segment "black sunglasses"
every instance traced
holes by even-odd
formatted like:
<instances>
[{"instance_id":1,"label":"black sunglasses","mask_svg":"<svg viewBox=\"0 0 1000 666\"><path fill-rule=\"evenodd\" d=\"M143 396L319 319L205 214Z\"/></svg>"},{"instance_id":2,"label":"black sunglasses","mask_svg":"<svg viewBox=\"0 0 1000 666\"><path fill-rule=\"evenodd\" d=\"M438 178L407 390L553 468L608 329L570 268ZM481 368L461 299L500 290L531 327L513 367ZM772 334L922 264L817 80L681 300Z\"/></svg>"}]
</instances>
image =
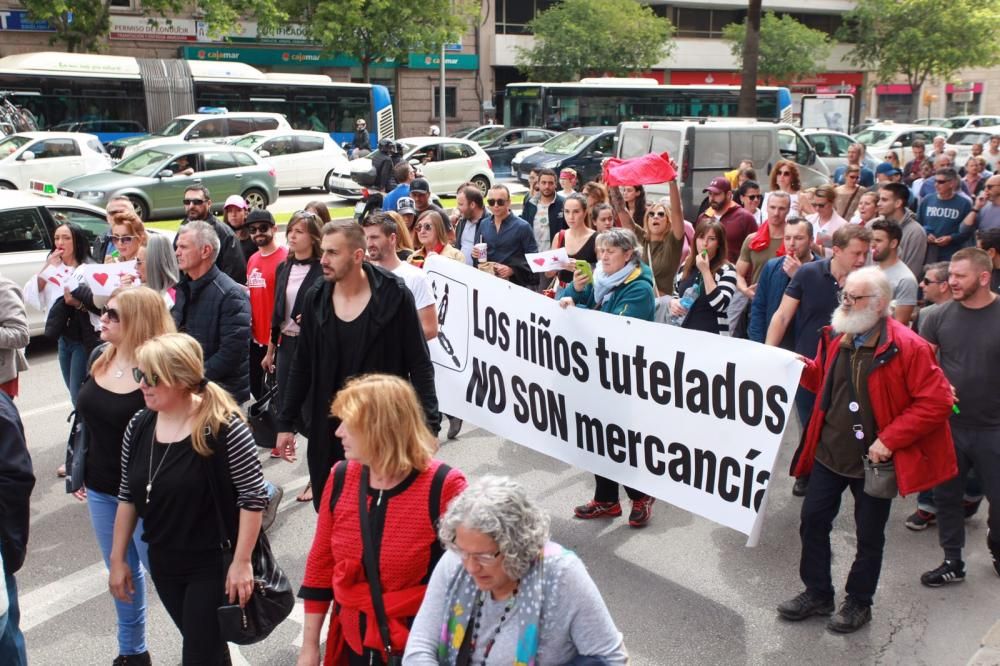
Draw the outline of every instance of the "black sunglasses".
<instances>
[{"instance_id":1,"label":"black sunglasses","mask_svg":"<svg viewBox=\"0 0 1000 666\"><path fill-rule=\"evenodd\" d=\"M764 197L760 194L756 194L752 195L747 194L749 195L744 195L744 198L752 200L759 200L763 198Z\"/></svg>"},{"instance_id":2,"label":"black sunglasses","mask_svg":"<svg viewBox=\"0 0 1000 666\"><path fill-rule=\"evenodd\" d=\"M182 203L186 206L195 205L201 205L205 203L205 199L183 199Z\"/></svg>"},{"instance_id":3,"label":"black sunglasses","mask_svg":"<svg viewBox=\"0 0 1000 666\"><path fill-rule=\"evenodd\" d=\"M246 226L250 234L266 233L271 229L271 225L267 223L254 223Z\"/></svg>"},{"instance_id":4,"label":"black sunglasses","mask_svg":"<svg viewBox=\"0 0 1000 666\"><path fill-rule=\"evenodd\" d=\"M132 368L133 379L138 383L144 383L150 387L156 387L159 383L160 378L154 373L149 373L149 376L137 367Z\"/></svg>"},{"instance_id":5,"label":"black sunglasses","mask_svg":"<svg viewBox=\"0 0 1000 666\"><path fill-rule=\"evenodd\" d=\"M488 205L493 206L503 206L507 204L507 199L487 199Z\"/></svg>"},{"instance_id":6,"label":"black sunglasses","mask_svg":"<svg viewBox=\"0 0 1000 666\"><path fill-rule=\"evenodd\" d=\"M110 322L116 323L120 323L120 317L119 313L117 309L104 306L101 310L101 315L102 317L106 316Z\"/></svg>"}]
</instances>

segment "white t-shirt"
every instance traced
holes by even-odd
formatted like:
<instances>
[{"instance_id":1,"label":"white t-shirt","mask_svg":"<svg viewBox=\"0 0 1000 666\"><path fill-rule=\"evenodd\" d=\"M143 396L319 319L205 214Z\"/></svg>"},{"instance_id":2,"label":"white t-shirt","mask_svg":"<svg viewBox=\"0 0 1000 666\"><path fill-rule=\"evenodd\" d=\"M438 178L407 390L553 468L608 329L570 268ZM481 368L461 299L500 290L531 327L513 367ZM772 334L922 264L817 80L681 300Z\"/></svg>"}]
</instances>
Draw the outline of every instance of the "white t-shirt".
<instances>
[{"instance_id":1,"label":"white t-shirt","mask_svg":"<svg viewBox=\"0 0 1000 666\"><path fill-rule=\"evenodd\" d=\"M534 218L531 222L533 227L534 236L540 253L546 251L551 248L551 233L549 223L549 213L551 204L542 204L539 200Z\"/></svg>"},{"instance_id":2,"label":"white t-shirt","mask_svg":"<svg viewBox=\"0 0 1000 666\"><path fill-rule=\"evenodd\" d=\"M435 300L429 279L423 270L405 262L401 262L392 272L402 278L414 297L416 308L418 311L428 306L434 306Z\"/></svg>"},{"instance_id":3,"label":"white t-shirt","mask_svg":"<svg viewBox=\"0 0 1000 666\"><path fill-rule=\"evenodd\" d=\"M882 270L892 288L892 297L897 306L912 306L917 304L918 284L912 272L904 262L900 260L890 267Z\"/></svg>"}]
</instances>

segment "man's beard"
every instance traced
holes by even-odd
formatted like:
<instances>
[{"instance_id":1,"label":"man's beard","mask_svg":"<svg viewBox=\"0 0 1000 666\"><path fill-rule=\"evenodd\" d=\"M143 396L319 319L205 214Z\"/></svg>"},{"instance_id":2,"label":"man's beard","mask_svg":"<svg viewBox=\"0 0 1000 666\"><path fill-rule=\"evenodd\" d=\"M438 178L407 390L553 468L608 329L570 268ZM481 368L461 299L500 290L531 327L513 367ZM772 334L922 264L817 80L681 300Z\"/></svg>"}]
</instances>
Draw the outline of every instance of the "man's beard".
<instances>
[{"instance_id":1,"label":"man's beard","mask_svg":"<svg viewBox=\"0 0 1000 666\"><path fill-rule=\"evenodd\" d=\"M831 319L831 325L837 333L858 335L866 332L874 328L881 318L883 313L871 305L860 309L853 307L849 311L842 305L835 309Z\"/></svg>"},{"instance_id":2,"label":"man's beard","mask_svg":"<svg viewBox=\"0 0 1000 666\"><path fill-rule=\"evenodd\" d=\"M708 205L715 211L719 211L726 204L725 200L717 202L710 200Z\"/></svg>"}]
</instances>

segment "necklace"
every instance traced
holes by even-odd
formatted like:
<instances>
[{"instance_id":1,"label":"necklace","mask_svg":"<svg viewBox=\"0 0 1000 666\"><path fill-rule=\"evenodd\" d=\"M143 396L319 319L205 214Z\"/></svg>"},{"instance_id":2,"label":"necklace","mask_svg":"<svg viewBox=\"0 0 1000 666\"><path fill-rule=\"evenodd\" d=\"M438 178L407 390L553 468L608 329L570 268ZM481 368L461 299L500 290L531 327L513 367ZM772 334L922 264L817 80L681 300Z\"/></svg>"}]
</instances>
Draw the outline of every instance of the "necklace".
<instances>
[{"instance_id":1,"label":"necklace","mask_svg":"<svg viewBox=\"0 0 1000 666\"><path fill-rule=\"evenodd\" d=\"M511 596L506 603L498 624L492 635L484 648L482 663L485 666L486 662L500 632L506 620L510 615L515 604L519 588L519 584L514 589ZM486 595L490 593L481 591L478 596L476 613L473 624L473 632L470 647L470 655L475 652L478 639L481 628L482 613Z\"/></svg>"},{"instance_id":2,"label":"necklace","mask_svg":"<svg viewBox=\"0 0 1000 666\"><path fill-rule=\"evenodd\" d=\"M148 481L146 487L146 503L148 504L155 478L158 475L171 448L175 442L170 440L154 472L153 467L153 454L155 447L155 431L152 445L150 449L149 468L149 472ZM175 435L170 439L175 440L181 429L182 431L187 419L181 422L181 428L175 431Z\"/></svg>"}]
</instances>

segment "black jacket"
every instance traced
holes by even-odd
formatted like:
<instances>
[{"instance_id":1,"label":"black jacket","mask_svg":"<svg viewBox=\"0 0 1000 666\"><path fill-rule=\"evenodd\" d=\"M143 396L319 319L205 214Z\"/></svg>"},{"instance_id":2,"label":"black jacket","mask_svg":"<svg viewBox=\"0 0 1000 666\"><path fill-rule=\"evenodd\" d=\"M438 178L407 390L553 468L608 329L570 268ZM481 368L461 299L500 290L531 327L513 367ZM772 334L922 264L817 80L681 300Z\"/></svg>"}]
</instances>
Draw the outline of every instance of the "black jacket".
<instances>
[{"instance_id":1,"label":"black jacket","mask_svg":"<svg viewBox=\"0 0 1000 666\"><path fill-rule=\"evenodd\" d=\"M355 130L355 132L350 147L368 150L371 149L369 133L367 129Z\"/></svg>"},{"instance_id":2,"label":"black jacket","mask_svg":"<svg viewBox=\"0 0 1000 666\"><path fill-rule=\"evenodd\" d=\"M14 574L21 568L25 557L29 531L29 499L35 483L31 459L27 449L23 426L14 403L5 392L0 391L0 547L5 573Z\"/></svg>"},{"instance_id":3,"label":"black jacket","mask_svg":"<svg viewBox=\"0 0 1000 666\"><path fill-rule=\"evenodd\" d=\"M270 342L277 346L281 333L280 329L284 319L284 315L286 307L286 294L288 279L292 265L292 261L286 260L279 265L276 271L275 284L275 299L271 325ZM318 259L314 259L296 295L290 315L293 320L302 312L302 306L304 298L310 287L316 283L322 276L322 268Z\"/></svg>"},{"instance_id":4,"label":"black jacket","mask_svg":"<svg viewBox=\"0 0 1000 666\"><path fill-rule=\"evenodd\" d=\"M400 277L366 262L363 266L371 288L371 316L364 347L356 351L362 357L359 374L378 372L397 375L411 382L422 404L431 433L438 433L441 421L434 383L434 371L412 294ZM310 417L309 447L327 451L332 441L327 415L333 398L340 387L333 384L337 374L338 353L330 342L337 319L332 312L333 283L322 280L310 287L304 298L298 346L289 374L278 420L279 431L290 432L303 404Z\"/></svg>"},{"instance_id":5,"label":"black jacket","mask_svg":"<svg viewBox=\"0 0 1000 666\"><path fill-rule=\"evenodd\" d=\"M549 237L550 243L561 230L566 228L564 217L564 199L561 195L557 193L553 202L549 205L548 216L550 233ZM526 221L533 227L534 225L534 218L537 211L537 203L527 196L520 217Z\"/></svg>"},{"instance_id":6,"label":"black jacket","mask_svg":"<svg viewBox=\"0 0 1000 666\"><path fill-rule=\"evenodd\" d=\"M220 249L215 263L218 268L238 284L245 285L247 280L246 269L246 259L239 241L230 227L216 218L210 215L205 221L213 226L220 240ZM183 227L190 220L183 220L178 234ZM176 235L173 244L175 249L177 242Z\"/></svg>"},{"instance_id":7,"label":"black jacket","mask_svg":"<svg viewBox=\"0 0 1000 666\"><path fill-rule=\"evenodd\" d=\"M382 192L387 192L391 191L390 182L394 182L393 175L393 171L395 164L392 156L384 154L379 149L369 155L375 174L375 187Z\"/></svg>"},{"instance_id":8,"label":"black jacket","mask_svg":"<svg viewBox=\"0 0 1000 666\"><path fill-rule=\"evenodd\" d=\"M196 280L184 277L176 287L176 302L171 312L178 330L189 334L201 344L204 356L206 378L217 383L232 394L239 404L250 399L249 368L249 342L251 334L249 295L244 287L236 283L213 265L207 274Z\"/></svg>"}]
</instances>

